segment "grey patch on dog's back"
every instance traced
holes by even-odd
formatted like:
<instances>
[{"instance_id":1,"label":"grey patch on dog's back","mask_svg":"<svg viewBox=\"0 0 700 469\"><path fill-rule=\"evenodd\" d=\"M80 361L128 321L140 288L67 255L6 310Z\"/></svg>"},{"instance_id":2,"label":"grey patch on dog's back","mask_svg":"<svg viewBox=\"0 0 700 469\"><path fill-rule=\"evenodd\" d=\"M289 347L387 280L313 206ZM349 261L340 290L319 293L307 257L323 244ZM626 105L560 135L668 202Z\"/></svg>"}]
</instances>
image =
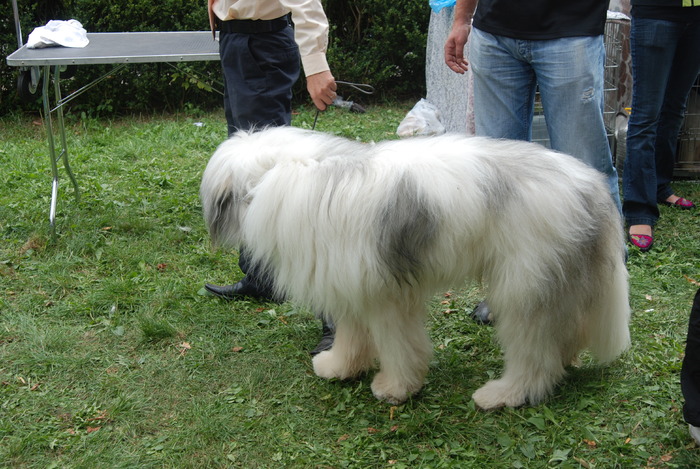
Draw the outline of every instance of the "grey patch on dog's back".
<instances>
[{"instance_id":1,"label":"grey patch on dog's back","mask_svg":"<svg viewBox=\"0 0 700 469\"><path fill-rule=\"evenodd\" d=\"M477 192L482 195L487 209L495 218L502 215L502 212L507 208L511 207L512 202L519 197L517 186L516 179L522 177L518 172L509 172L501 166L512 163L509 161L504 161L488 159L484 159L481 163L482 169L484 173L484 177L478 178L473 181L478 190Z\"/></svg>"},{"instance_id":2,"label":"grey patch on dog's back","mask_svg":"<svg viewBox=\"0 0 700 469\"><path fill-rule=\"evenodd\" d=\"M378 254L396 281L401 284L413 284L419 278L424 259L431 248L439 230L438 221L438 215L418 187L416 181L405 174L398 182L379 219Z\"/></svg>"}]
</instances>

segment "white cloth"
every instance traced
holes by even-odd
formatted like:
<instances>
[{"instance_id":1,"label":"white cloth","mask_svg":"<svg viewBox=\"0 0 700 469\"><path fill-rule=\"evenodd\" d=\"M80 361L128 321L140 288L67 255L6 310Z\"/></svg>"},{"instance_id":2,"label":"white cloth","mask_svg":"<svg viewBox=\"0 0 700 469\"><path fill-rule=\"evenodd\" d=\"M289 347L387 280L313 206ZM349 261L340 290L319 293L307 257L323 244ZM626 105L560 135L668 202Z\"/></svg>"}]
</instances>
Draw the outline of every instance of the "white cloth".
<instances>
[{"instance_id":1,"label":"white cloth","mask_svg":"<svg viewBox=\"0 0 700 469\"><path fill-rule=\"evenodd\" d=\"M445 7L438 13L431 11L430 16L426 49L426 83L427 93L425 98L439 110L440 120L447 132L465 133L471 135L475 134L474 125L473 100L473 79L470 67L465 74L454 73L445 63L444 46L451 29L454 18L454 7ZM468 47L464 47L465 58L468 53Z\"/></svg>"},{"instance_id":2,"label":"white cloth","mask_svg":"<svg viewBox=\"0 0 700 469\"><path fill-rule=\"evenodd\" d=\"M610 20L624 20L631 21L631 18L627 15L621 12L612 11L608 10L607 13L607 19Z\"/></svg>"},{"instance_id":3,"label":"white cloth","mask_svg":"<svg viewBox=\"0 0 700 469\"><path fill-rule=\"evenodd\" d=\"M77 20L72 19L67 21L59 20L51 20L45 26L37 27L30 33L27 43L27 48L42 48L54 46L60 46L76 48L82 48L88 45L89 41L87 37L87 32Z\"/></svg>"}]
</instances>

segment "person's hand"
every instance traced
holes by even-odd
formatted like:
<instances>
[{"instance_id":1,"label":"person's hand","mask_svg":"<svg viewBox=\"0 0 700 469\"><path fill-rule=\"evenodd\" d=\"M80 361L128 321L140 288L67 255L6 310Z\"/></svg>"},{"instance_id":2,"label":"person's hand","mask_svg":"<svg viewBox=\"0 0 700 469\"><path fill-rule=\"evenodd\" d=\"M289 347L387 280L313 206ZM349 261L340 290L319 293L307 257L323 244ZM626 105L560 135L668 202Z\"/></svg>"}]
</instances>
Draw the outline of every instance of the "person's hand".
<instances>
[{"instance_id":1,"label":"person's hand","mask_svg":"<svg viewBox=\"0 0 700 469\"><path fill-rule=\"evenodd\" d=\"M444 48L445 64L456 73L464 74L468 69L469 64L468 63L464 56L464 49L471 30L471 25L467 23L463 25L455 25L448 36Z\"/></svg>"},{"instance_id":2,"label":"person's hand","mask_svg":"<svg viewBox=\"0 0 700 469\"><path fill-rule=\"evenodd\" d=\"M322 111L335 100L336 96L337 85L333 76L330 71L324 71L306 77L307 83L307 89L315 106Z\"/></svg>"}]
</instances>

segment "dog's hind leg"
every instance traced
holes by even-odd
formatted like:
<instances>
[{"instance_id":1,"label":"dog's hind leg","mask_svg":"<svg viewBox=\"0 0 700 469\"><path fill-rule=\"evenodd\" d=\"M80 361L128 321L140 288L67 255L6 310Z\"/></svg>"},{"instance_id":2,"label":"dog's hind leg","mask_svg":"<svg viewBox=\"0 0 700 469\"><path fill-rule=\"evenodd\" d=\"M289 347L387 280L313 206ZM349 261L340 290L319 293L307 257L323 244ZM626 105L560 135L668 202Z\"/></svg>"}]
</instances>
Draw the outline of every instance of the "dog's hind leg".
<instances>
[{"instance_id":1,"label":"dog's hind leg","mask_svg":"<svg viewBox=\"0 0 700 469\"><path fill-rule=\"evenodd\" d=\"M506 352L506 366L502 377L497 380L491 380L475 392L472 397L479 408L486 410L504 407L518 407L528 403L532 405L538 404L548 396L555 385L565 374L564 367L560 359L544 356L538 358L519 355L517 350ZM542 359L538 364L532 360Z\"/></svg>"},{"instance_id":2,"label":"dog's hind leg","mask_svg":"<svg viewBox=\"0 0 700 469\"><path fill-rule=\"evenodd\" d=\"M514 312L509 311L501 315L497 310L498 319L495 324L504 352L504 370L501 379L489 381L472 395L477 406L485 410L503 407L517 407L528 403L534 405L545 399L565 374L565 366L569 365L577 349L577 327L575 318L571 318L570 329L556 323L553 319L554 311L540 309L536 310Z\"/></svg>"},{"instance_id":3,"label":"dog's hind leg","mask_svg":"<svg viewBox=\"0 0 700 469\"><path fill-rule=\"evenodd\" d=\"M363 324L353 318L344 318L336 323L334 343L331 349L320 353L314 357L312 361L315 374L320 377L328 379L334 378L345 379L354 377L369 369L373 366L376 353L366 328Z\"/></svg>"},{"instance_id":4,"label":"dog's hind leg","mask_svg":"<svg viewBox=\"0 0 700 469\"><path fill-rule=\"evenodd\" d=\"M610 362L630 346L629 322L630 316L628 285L628 274L621 262L613 269L608 269L608 277L596 300L591 307L591 314L586 323L589 333L590 340L589 347L594 356L603 363Z\"/></svg>"},{"instance_id":5,"label":"dog's hind leg","mask_svg":"<svg viewBox=\"0 0 700 469\"><path fill-rule=\"evenodd\" d=\"M376 375L371 386L373 394L376 398L392 404L399 404L405 401L422 388L432 352L432 347L424 324L425 312L422 304L409 306L409 310L403 310L397 305L392 304L380 311L375 312L371 317L369 328L378 352L380 365L380 370Z\"/></svg>"}]
</instances>

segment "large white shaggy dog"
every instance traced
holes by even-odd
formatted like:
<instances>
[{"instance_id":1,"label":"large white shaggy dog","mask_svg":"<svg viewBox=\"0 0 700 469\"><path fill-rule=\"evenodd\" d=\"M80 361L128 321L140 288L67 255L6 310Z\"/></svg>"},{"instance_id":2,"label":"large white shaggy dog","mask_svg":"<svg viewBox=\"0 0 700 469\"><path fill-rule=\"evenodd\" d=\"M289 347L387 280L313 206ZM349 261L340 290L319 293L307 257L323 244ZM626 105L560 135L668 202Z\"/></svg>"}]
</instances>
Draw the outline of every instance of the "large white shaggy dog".
<instances>
[{"instance_id":1,"label":"large white shaggy dog","mask_svg":"<svg viewBox=\"0 0 700 469\"><path fill-rule=\"evenodd\" d=\"M602 176L573 158L531 143L463 137L454 135L365 144L311 131L282 126L254 133L238 133L221 145L208 163L200 188L205 220L215 245L245 246L254 260L270 271L279 294L330 317L337 327L334 347L312 359L315 373L322 378L350 378L380 364L371 388L376 398L399 404L421 389L433 349L424 327L426 299L439 292L475 279L487 286L487 298L504 353L505 367L502 378L490 381L472 395L477 405L485 409L542 402L581 350L588 349L602 362L611 361L629 345L628 290L621 219Z\"/></svg>"}]
</instances>

